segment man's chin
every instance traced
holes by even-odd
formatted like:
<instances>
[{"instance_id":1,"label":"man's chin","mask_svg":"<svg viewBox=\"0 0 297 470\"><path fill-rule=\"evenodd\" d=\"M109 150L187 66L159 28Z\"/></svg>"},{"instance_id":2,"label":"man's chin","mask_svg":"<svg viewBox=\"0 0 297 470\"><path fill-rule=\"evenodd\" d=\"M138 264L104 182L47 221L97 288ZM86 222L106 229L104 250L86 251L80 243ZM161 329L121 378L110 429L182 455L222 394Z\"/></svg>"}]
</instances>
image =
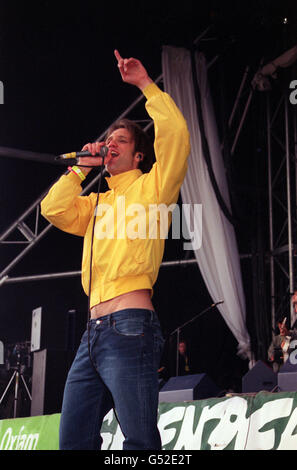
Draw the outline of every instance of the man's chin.
<instances>
[{"instance_id":1,"label":"man's chin","mask_svg":"<svg viewBox=\"0 0 297 470\"><path fill-rule=\"evenodd\" d=\"M121 171L115 166L117 165L108 165L108 163L105 167L105 169L111 176L115 175L119 173L121 173Z\"/></svg>"},{"instance_id":2,"label":"man's chin","mask_svg":"<svg viewBox=\"0 0 297 470\"><path fill-rule=\"evenodd\" d=\"M116 169L115 166L109 163L105 165L106 172L107 171L110 173L114 170Z\"/></svg>"}]
</instances>

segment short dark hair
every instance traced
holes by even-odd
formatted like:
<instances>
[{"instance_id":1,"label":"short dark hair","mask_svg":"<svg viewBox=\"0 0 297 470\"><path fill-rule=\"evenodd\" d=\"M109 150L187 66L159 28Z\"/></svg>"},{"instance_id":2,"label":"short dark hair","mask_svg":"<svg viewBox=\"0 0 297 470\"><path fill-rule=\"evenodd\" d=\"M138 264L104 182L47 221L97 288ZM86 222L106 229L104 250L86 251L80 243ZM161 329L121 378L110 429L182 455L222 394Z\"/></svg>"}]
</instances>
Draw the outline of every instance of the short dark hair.
<instances>
[{"instance_id":1,"label":"short dark hair","mask_svg":"<svg viewBox=\"0 0 297 470\"><path fill-rule=\"evenodd\" d=\"M144 173L148 173L151 169L155 160L155 156L153 144L150 138L142 128L134 121L125 118L114 122L108 129L106 134L106 138L116 130L122 128L127 129L131 134L135 144L135 152L141 152L143 155L143 160L140 161L138 168Z\"/></svg>"}]
</instances>

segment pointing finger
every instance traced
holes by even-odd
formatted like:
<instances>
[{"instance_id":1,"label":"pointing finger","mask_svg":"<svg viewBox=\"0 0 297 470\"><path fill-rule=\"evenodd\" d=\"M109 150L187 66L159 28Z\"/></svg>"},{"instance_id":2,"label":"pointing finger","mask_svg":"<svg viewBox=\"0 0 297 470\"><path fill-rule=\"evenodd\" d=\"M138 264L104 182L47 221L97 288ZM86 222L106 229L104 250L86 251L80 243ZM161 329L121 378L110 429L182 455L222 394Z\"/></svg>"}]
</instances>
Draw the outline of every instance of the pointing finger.
<instances>
[{"instance_id":1,"label":"pointing finger","mask_svg":"<svg viewBox=\"0 0 297 470\"><path fill-rule=\"evenodd\" d=\"M121 60L122 60L122 58L118 50L114 50L114 54L118 62Z\"/></svg>"}]
</instances>

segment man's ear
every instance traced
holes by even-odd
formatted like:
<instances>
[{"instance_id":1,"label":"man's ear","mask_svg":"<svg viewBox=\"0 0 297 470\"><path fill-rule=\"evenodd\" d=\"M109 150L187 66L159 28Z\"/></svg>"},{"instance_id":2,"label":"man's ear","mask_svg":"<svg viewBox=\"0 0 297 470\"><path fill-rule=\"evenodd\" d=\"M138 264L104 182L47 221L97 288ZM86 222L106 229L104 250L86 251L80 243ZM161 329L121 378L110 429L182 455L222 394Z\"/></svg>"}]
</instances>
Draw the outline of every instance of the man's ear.
<instances>
[{"instance_id":1,"label":"man's ear","mask_svg":"<svg viewBox=\"0 0 297 470\"><path fill-rule=\"evenodd\" d=\"M140 164L144 157L144 156L141 152L137 152L134 157L135 161L137 165L136 168L139 168L139 164Z\"/></svg>"}]
</instances>

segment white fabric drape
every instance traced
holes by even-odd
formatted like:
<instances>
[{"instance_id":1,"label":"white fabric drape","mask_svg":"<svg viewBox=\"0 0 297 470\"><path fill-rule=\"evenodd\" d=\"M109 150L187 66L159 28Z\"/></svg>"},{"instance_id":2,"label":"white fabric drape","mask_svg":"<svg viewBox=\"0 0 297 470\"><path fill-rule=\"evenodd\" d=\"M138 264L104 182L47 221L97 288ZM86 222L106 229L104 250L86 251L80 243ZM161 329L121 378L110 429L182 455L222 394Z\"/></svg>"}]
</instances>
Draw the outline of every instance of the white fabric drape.
<instances>
[{"instance_id":1,"label":"white fabric drape","mask_svg":"<svg viewBox=\"0 0 297 470\"><path fill-rule=\"evenodd\" d=\"M181 189L182 204L202 204L202 210L202 233L202 245L194 250L198 265L207 288L214 302L225 301L217 307L238 342L238 353L243 357L251 358L250 347L250 340L245 321L245 298L243 290L239 254L233 226L226 218L219 205L209 177L208 169L202 151L201 138L194 92L191 65L191 56L188 50L164 45L162 53L162 64L164 83L164 88L173 98L182 112L187 122L191 137L191 150L187 174ZM231 213L228 189L212 103L207 80L207 70L204 55L196 53L196 67L201 97L201 102L205 131L208 143L214 173L221 194ZM195 212L191 215L195 217Z\"/></svg>"}]
</instances>

